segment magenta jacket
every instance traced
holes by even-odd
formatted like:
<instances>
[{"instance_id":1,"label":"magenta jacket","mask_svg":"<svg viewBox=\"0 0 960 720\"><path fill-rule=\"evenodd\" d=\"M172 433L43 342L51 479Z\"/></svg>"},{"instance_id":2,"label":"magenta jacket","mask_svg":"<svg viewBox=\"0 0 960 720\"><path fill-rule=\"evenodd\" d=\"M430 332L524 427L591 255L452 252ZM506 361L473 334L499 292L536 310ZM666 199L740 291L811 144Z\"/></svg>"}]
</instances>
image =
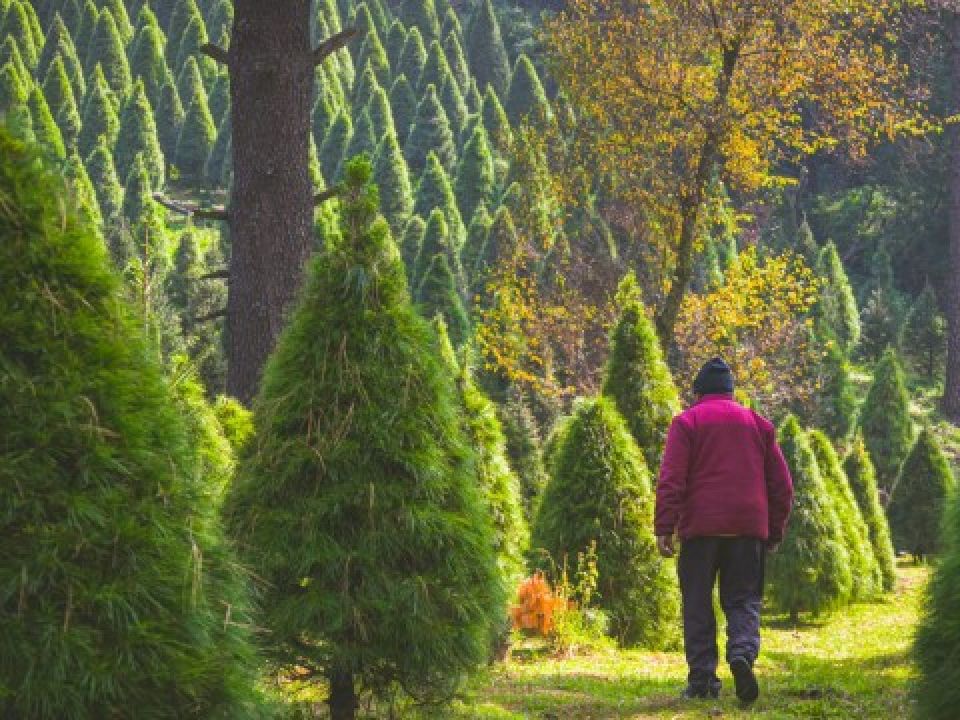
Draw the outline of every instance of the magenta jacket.
<instances>
[{"instance_id":1,"label":"magenta jacket","mask_svg":"<svg viewBox=\"0 0 960 720\"><path fill-rule=\"evenodd\" d=\"M793 499L793 486L790 473L776 439L776 432L772 423L755 412L740 405L727 395L708 395L673 420L667 438L657 488L655 531L657 535L671 535L676 529L682 539L703 536L743 536L778 542L783 538Z\"/></svg>"}]
</instances>

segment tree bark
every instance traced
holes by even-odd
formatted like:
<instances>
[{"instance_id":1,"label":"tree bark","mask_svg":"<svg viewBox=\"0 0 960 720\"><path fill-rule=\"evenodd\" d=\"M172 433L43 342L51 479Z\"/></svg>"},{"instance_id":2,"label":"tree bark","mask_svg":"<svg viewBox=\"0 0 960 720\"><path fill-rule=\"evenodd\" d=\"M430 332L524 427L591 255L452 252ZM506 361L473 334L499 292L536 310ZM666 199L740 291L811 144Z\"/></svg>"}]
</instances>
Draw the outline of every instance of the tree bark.
<instances>
[{"instance_id":1,"label":"tree bark","mask_svg":"<svg viewBox=\"0 0 960 720\"><path fill-rule=\"evenodd\" d=\"M314 195L308 168L310 124L313 98L314 62L310 40L310 0L284 0L278 3L261 0L235 0L235 16L231 46L226 58L231 78L234 183L228 212L232 246L226 328L226 343L228 363L227 392L248 404L256 394L262 369L284 324L285 315L297 293L313 239Z\"/></svg>"},{"instance_id":2,"label":"tree bark","mask_svg":"<svg viewBox=\"0 0 960 720\"><path fill-rule=\"evenodd\" d=\"M955 423L960 422L960 127L953 123L949 128L950 147L949 160L949 209L948 226L950 251L949 252L945 312L947 323L947 345L946 376L942 407L945 414ZM960 106L960 15L952 14L948 36L948 46L950 55L951 87L955 113Z\"/></svg>"},{"instance_id":3,"label":"tree bark","mask_svg":"<svg viewBox=\"0 0 960 720\"><path fill-rule=\"evenodd\" d=\"M353 678L350 673L338 672L332 672L329 678L330 692L328 703L331 720L355 720L358 705Z\"/></svg>"},{"instance_id":4,"label":"tree bark","mask_svg":"<svg viewBox=\"0 0 960 720\"><path fill-rule=\"evenodd\" d=\"M676 263L672 275L670 289L656 318L658 336L665 351L669 352L674 339L676 323L694 271L696 235L708 187L720 160L720 148L723 129L721 125L726 114L726 107L733 78L740 56L740 45L735 45L724 51L723 63L717 82L717 91L715 121L707 130L697 163L696 173L689 191L681 201L680 218L680 231L676 254Z\"/></svg>"}]
</instances>

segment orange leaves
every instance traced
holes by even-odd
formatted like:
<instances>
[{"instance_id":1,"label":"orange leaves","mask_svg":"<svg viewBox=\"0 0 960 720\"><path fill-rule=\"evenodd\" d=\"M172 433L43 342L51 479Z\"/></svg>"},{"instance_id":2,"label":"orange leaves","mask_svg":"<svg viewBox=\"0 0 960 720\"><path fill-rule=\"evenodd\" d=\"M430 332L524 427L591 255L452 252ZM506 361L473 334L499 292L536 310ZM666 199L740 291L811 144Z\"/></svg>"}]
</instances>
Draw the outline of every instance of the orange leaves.
<instances>
[{"instance_id":1,"label":"orange leaves","mask_svg":"<svg viewBox=\"0 0 960 720\"><path fill-rule=\"evenodd\" d=\"M518 603L510 608L510 615L513 629L532 633L546 637L554 631L558 615L572 607L572 602L554 593L543 573L538 572L522 582L518 590Z\"/></svg>"}]
</instances>

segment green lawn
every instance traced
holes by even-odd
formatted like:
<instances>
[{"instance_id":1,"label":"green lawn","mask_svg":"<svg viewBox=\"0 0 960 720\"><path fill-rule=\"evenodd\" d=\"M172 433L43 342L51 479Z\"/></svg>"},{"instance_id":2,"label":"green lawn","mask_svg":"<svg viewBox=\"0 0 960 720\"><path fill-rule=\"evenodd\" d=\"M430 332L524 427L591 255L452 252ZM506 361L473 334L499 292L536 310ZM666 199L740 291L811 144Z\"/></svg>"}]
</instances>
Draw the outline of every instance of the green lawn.
<instances>
[{"instance_id":1,"label":"green lawn","mask_svg":"<svg viewBox=\"0 0 960 720\"><path fill-rule=\"evenodd\" d=\"M854 606L822 623L794 628L778 617L766 617L763 650L756 668L761 682L761 698L751 710L739 710L725 666L720 672L725 685L720 701L683 702L679 698L686 672L680 653L623 652L566 659L539 658L513 661L490 670L472 683L463 699L450 712L429 711L422 717L450 719L579 719L660 718L664 719L723 718L874 718L888 720L908 718L909 646L916 621L927 571L921 568L903 567L897 592L883 603Z\"/></svg>"}]
</instances>

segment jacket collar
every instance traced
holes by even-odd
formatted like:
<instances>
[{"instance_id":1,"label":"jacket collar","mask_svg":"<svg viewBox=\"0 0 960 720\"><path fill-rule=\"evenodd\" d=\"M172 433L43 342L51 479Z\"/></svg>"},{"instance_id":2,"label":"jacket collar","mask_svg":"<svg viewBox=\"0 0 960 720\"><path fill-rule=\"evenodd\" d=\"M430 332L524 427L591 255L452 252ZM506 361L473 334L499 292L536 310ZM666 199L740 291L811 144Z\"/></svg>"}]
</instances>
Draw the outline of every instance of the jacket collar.
<instances>
[{"instance_id":1,"label":"jacket collar","mask_svg":"<svg viewBox=\"0 0 960 720\"><path fill-rule=\"evenodd\" d=\"M694 405L699 405L704 403L720 401L734 401L734 393L714 393L705 395L695 402Z\"/></svg>"}]
</instances>

